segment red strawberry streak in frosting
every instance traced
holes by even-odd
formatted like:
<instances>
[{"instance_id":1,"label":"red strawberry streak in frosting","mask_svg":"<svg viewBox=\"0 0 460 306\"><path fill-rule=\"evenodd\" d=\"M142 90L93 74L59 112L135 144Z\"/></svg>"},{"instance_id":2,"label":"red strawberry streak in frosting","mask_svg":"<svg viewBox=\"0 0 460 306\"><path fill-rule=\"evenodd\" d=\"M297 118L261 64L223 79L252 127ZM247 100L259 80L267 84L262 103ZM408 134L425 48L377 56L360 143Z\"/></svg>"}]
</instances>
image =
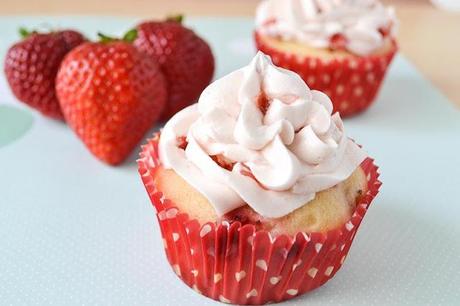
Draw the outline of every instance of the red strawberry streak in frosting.
<instances>
[{"instance_id":1,"label":"red strawberry streak in frosting","mask_svg":"<svg viewBox=\"0 0 460 306\"><path fill-rule=\"evenodd\" d=\"M180 149L185 150L188 144L187 139L186 141L186 136L181 136L177 138L177 141L178 145L177 145Z\"/></svg>"},{"instance_id":2,"label":"red strawberry streak in frosting","mask_svg":"<svg viewBox=\"0 0 460 306\"><path fill-rule=\"evenodd\" d=\"M330 49L333 50L345 50L346 48L347 40L344 35L340 34L341 33L337 33L330 37Z\"/></svg>"},{"instance_id":3,"label":"red strawberry streak in frosting","mask_svg":"<svg viewBox=\"0 0 460 306\"><path fill-rule=\"evenodd\" d=\"M269 102L264 92L262 91L261 90L261 94L259 94L257 98L257 102L256 102L259 108L264 115L267 111L269 106Z\"/></svg>"},{"instance_id":4,"label":"red strawberry streak in frosting","mask_svg":"<svg viewBox=\"0 0 460 306\"><path fill-rule=\"evenodd\" d=\"M213 155L209 157L217 164L221 167L229 171L232 171L236 163L230 161L222 155ZM243 169L239 171L243 175L251 178L257 182L262 188L267 189L263 186L262 186L246 166L243 165ZM188 143L185 136L181 136L177 138L177 145L179 149L185 150L188 144Z\"/></svg>"}]
</instances>

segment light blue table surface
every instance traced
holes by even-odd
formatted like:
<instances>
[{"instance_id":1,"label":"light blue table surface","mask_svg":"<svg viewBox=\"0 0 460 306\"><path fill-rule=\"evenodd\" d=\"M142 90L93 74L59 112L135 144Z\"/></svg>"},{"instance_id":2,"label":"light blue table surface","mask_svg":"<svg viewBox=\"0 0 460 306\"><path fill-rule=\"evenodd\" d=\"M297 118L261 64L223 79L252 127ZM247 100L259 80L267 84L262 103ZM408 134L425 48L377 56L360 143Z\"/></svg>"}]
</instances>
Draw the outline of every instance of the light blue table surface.
<instances>
[{"instance_id":1,"label":"light blue table surface","mask_svg":"<svg viewBox=\"0 0 460 306\"><path fill-rule=\"evenodd\" d=\"M155 216L137 172L135 152L125 165L115 168L104 165L92 157L67 126L44 118L15 101L7 86L2 72L0 79L0 304L29 305L37 304L74 305L210 305L216 303L195 293L179 281L166 262ZM398 56L392 66L382 91L374 106L363 114L345 121L347 133L363 145L381 168L383 187L364 220L344 267L333 279L320 289L284 304L291 305L460 305L460 201L457 193L460 189L460 112L426 80L403 57ZM188 24L209 41L217 58L217 78L247 64L254 53L251 20L239 18L187 19ZM73 26L93 37L98 30L117 35L137 23L135 18L89 17L18 17L0 17L0 57L3 61L7 46L17 39L16 30L20 25L33 26L44 24L63 27Z\"/></svg>"}]
</instances>

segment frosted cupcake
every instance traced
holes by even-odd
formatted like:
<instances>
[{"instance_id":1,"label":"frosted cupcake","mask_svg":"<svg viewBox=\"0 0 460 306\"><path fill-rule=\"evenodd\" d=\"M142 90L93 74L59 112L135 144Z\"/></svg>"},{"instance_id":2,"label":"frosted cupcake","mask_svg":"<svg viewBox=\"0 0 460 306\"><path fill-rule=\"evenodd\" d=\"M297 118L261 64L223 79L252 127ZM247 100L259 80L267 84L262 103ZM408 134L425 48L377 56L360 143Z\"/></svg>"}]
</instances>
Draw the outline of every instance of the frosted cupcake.
<instances>
[{"instance_id":1,"label":"frosted cupcake","mask_svg":"<svg viewBox=\"0 0 460 306\"><path fill-rule=\"evenodd\" d=\"M340 116L332 113L332 103L326 95L318 91L310 90L303 80L293 72L274 66L267 56L259 52L249 65L214 82L205 89L197 103L177 113L153 139L143 148L139 162L139 170L148 193L156 209L168 259L177 275L188 285L203 295L223 302L239 304L261 304L285 300L314 289L329 280L343 264L357 229L370 203L378 191L380 185L376 167L361 148L346 136Z\"/></svg>"},{"instance_id":2,"label":"frosted cupcake","mask_svg":"<svg viewBox=\"0 0 460 306\"><path fill-rule=\"evenodd\" d=\"M342 116L353 115L367 108L375 99L388 67L398 48L395 40L396 20L393 9L385 7L377 0L265 0L257 7L255 40L258 49L271 56L274 63L282 67L296 72L303 78L310 88L324 91L332 100L335 111L340 111Z\"/></svg>"}]
</instances>

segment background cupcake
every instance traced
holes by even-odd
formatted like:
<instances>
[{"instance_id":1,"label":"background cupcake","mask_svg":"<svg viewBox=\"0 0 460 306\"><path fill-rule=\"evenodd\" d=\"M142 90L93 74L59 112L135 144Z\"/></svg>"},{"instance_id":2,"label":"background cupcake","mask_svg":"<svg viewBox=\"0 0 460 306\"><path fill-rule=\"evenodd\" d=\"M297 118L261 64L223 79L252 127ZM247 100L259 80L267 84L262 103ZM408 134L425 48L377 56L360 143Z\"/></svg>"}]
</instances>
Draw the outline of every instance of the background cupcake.
<instances>
[{"instance_id":1,"label":"background cupcake","mask_svg":"<svg viewBox=\"0 0 460 306\"><path fill-rule=\"evenodd\" d=\"M396 20L393 8L386 8L377 0L341 0L337 1L327 0L322 1L306 0L265 0L257 7L255 40L258 49L271 56L274 63L298 73L311 88L323 91L331 98L335 111L340 111L342 116L352 115L365 109L374 101L389 65L398 48L395 40Z\"/></svg>"},{"instance_id":2,"label":"background cupcake","mask_svg":"<svg viewBox=\"0 0 460 306\"><path fill-rule=\"evenodd\" d=\"M361 148L346 136L340 116L332 113L331 99L320 92L309 89L297 74L274 66L268 57L259 53L248 66L236 71L213 83L203 92L198 103L179 112L166 125L162 132L144 146L139 163L139 170L150 197L156 209L168 259L177 275L196 291L216 300L238 304L262 304L291 298L320 286L332 277L342 265L358 227L369 205L379 188L377 169Z\"/></svg>"}]
</instances>

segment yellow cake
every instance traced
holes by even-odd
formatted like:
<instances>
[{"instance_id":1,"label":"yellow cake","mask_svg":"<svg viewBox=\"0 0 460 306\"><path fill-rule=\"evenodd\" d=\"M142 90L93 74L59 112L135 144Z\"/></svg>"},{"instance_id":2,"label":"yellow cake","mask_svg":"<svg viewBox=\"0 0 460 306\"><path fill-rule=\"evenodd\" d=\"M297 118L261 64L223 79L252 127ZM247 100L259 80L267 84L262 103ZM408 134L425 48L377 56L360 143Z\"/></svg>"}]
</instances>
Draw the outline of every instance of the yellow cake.
<instances>
[{"instance_id":1,"label":"yellow cake","mask_svg":"<svg viewBox=\"0 0 460 306\"><path fill-rule=\"evenodd\" d=\"M157 189L163 193L164 197L172 201L181 212L188 214L191 219L196 219L202 224L209 222L220 222L225 220L230 222L236 220L255 225L259 229L265 229L275 234L284 233L293 235L300 231L307 232L325 232L339 227L349 220L355 209L355 205L361 196L367 192L367 181L363 171L359 166L348 179L326 190L317 193L315 199L285 216L278 218L265 218L256 213L252 208L246 205L231 212L219 218L216 213L214 208L205 197L172 170L159 166L154 176L154 181Z\"/></svg>"},{"instance_id":2,"label":"yellow cake","mask_svg":"<svg viewBox=\"0 0 460 306\"><path fill-rule=\"evenodd\" d=\"M318 48L312 47L306 44L294 41L288 41L275 37L259 34L258 38L263 45L266 45L280 52L287 54L293 54L302 57L311 57L326 60L351 58L356 58L357 55L345 49ZM370 53L369 56L379 56L391 53L394 49L394 42L390 37L386 37L383 42L382 46Z\"/></svg>"}]
</instances>

